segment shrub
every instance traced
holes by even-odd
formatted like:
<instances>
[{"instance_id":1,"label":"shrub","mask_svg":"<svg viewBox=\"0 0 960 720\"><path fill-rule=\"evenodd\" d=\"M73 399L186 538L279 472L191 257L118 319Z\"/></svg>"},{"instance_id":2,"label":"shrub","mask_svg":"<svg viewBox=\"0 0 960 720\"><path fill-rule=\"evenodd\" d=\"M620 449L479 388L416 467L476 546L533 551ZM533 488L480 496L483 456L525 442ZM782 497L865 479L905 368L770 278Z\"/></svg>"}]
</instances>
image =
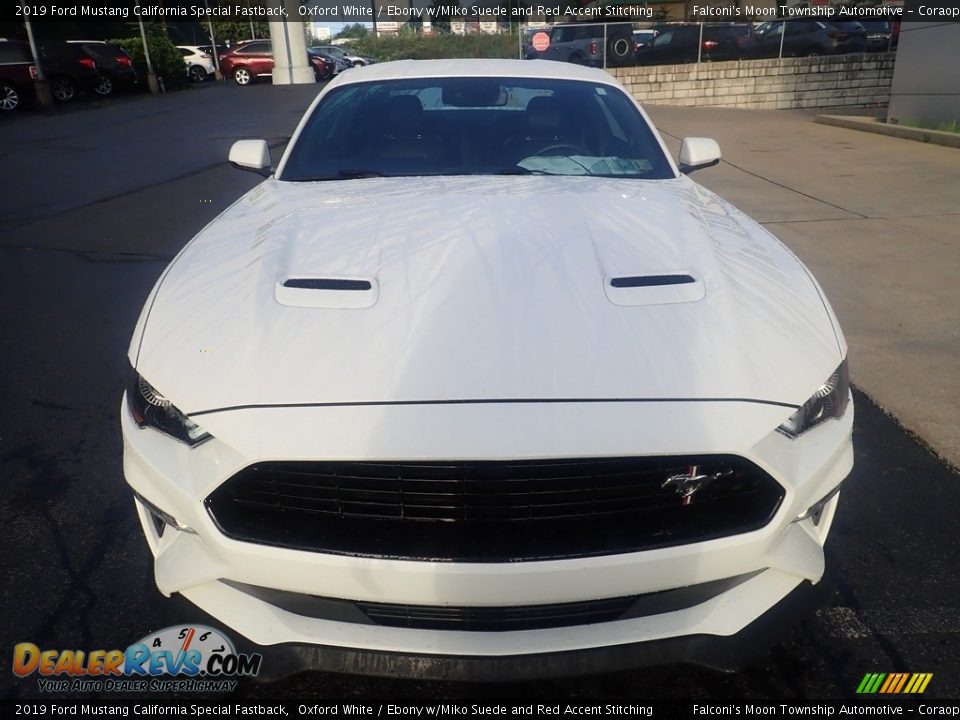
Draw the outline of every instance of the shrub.
<instances>
[{"instance_id":1,"label":"shrub","mask_svg":"<svg viewBox=\"0 0 960 720\"><path fill-rule=\"evenodd\" d=\"M162 23L144 23L151 62L157 77L163 79L164 87L168 90L179 88L186 84L186 67L181 53L170 39ZM109 41L121 46L131 57L141 79L146 83L147 67L141 38L139 34L135 37L111 40Z\"/></svg>"}]
</instances>

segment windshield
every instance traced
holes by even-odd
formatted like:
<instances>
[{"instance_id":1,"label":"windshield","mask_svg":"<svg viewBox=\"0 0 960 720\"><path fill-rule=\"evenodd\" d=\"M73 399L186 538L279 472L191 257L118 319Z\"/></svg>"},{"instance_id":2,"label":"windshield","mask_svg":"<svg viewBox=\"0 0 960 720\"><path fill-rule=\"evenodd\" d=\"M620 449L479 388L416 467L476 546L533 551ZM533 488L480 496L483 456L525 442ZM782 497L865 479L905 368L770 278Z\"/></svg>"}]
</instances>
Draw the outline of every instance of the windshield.
<instances>
[{"instance_id":1,"label":"windshield","mask_svg":"<svg viewBox=\"0 0 960 720\"><path fill-rule=\"evenodd\" d=\"M335 180L362 177L415 175L470 175L517 174L582 175L651 179L671 178L675 176L651 128L629 98L617 88L592 82L515 78L430 78L347 84L330 92L312 112L288 157L279 179L289 181Z\"/></svg>"}]
</instances>

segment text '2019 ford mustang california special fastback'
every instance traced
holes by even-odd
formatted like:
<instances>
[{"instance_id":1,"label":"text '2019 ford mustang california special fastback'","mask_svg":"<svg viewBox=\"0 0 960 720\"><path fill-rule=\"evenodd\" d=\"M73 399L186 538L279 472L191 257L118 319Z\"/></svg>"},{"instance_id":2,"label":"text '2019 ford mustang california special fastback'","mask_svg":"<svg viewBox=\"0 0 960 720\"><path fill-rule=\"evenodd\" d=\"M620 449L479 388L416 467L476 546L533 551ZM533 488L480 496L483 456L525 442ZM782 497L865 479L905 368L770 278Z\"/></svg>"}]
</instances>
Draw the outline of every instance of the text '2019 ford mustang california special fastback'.
<instances>
[{"instance_id":1,"label":"text '2019 ford mustang california special fastback'","mask_svg":"<svg viewBox=\"0 0 960 720\"><path fill-rule=\"evenodd\" d=\"M562 675L676 660L727 668L738 664L824 572L824 545L852 459L852 412L843 335L821 289L798 259L756 223L686 175L721 158L714 140L687 137L675 165L645 113L607 73L557 62L398 61L354 69L328 84L307 111L274 171L264 141L240 140L229 153L233 164L269 176L199 233L167 268L147 300L130 346L131 376L121 412L126 470L163 594L179 593L254 643L291 650L303 665L364 672L477 678Z\"/></svg>"}]
</instances>

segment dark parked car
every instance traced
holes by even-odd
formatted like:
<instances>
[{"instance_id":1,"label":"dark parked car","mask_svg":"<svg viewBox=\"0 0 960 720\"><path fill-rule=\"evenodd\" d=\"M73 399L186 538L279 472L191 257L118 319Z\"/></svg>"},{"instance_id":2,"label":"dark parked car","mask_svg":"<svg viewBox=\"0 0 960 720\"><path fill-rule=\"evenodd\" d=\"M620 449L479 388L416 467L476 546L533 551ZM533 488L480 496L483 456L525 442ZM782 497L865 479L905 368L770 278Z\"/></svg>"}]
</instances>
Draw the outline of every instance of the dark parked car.
<instances>
[{"instance_id":1,"label":"dark parked car","mask_svg":"<svg viewBox=\"0 0 960 720\"><path fill-rule=\"evenodd\" d=\"M783 56L815 56L866 51L867 46L866 33L862 25L855 21L834 21L803 19L791 19L767 23L758 31L752 43L743 48L750 57L759 58L778 57L782 43Z\"/></svg>"},{"instance_id":2,"label":"dark parked car","mask_svg":"<svg viewBox=\"0 0 960 720\"><path fill-rule=\"evenodd\" d=\"M730 29L733 33L737 42L741 47L747 46L754 40L754 35L753 26L749 23L717 23L713 27L725 27Z\"/></svg>"},{"instance_id":3,"label":"dark parked car","mask_svg":"<svg viewBox=\"0 0 960 720\"><path fill-rule=\"evenodd\" d=\"M95 90L97 94L105 96L120 90L129 90L137 86L138 78L131 58L127 52L117 45L102 41L72 40L67 43L79 46L89 57L93 59L97 70L100 74L100 83Z\"/></svg>"},{"instance_id":4,"label":"dark parked car","mask_svg":"<svg viewBox=\"0 0 960 720\"><path fill-rule=\"evenodd\" d=\"M881 20L859 20L860 23L866 32L866 50L870 52L882 52L893 48L894 44L892 40L892 25L889 21Z\"/></svg>"},{"instance_id":5,"label":"dark parked car","mask_svg":"<svg viewBox=\"0 0 960 720\"><path fill-rule=\"evenodd\" d=\"M263 78L271 78L275 66L271 40L255 40L236 45L219 56L220 71L226 77L232 77L238 85L245 86ZM333 63L317 52L308 49L307 56L317 81L333 75Z\"/></svg>"},{"instance_id":6,"label":"dark parked car","mask_svg":"<svg viewBox=\"0 0 960 720\"><path fill-rule=\"evenodd\" d=\"M633 65L636 45L633 35L633 29L631 23L614 23L600 24L573 23L556 25L533 34L530 41L523 47L525 59L543 59L570 62L602 68L606 55L606 64L613 66ZM549 44L544 50L537 50L533 41L541 31L549 35Z\"/></svg>"},{"instance_id":7,"label":"dark parked car","mask_svg":"<svg viewBox=\"0 0 960 720\"><path fill-rule=\"evenodd\" d=\"M633 36L636 49L647 45L659 34L657 30L651 29L645 29L643 30L636 30L633 32Z\"/></svg>"},{"instance_id":8,"label":"dark parked car","mask_svg":"<svg viewBox=\"0 0 960 720\"><path fill-rule=\"evenodd\" d=\"M68 102L74 99L78 92L95 91L100 85L101 77L96 68L96 63L81 47L60 41L42 41L37 45L45 78L49 81L51 91L55 99L62 102ZM18 65L28 61L32 56L29 45L24 41L5 40L0 42L8 47L4 51L7 56L14 58L28 58L14 63Z\"/></svg>"},{"instance_id":9,"label":"dark parked car","mask_svg":"<svg viewBox=\"0 0 960 720\"><path fill-rule=\"evenodd\" d=\"M329 58L324 54L316 51L309 47L307 51L310 63L314 70L315 76L318 81L331 77L335 74L335 64L333 60Z\"/></svg>"},{"instance_id":10,"label":"dark parked car","mask_svg":"<svg viewBox=\"0 0 960 720\"><path fill-rule=\"evenodd\" d=\"M308 49L308 54L312 57L319 57L323 59L332 70L332 74L336 75L343 71L353 67L352 63L348 61L345 57L338 57L333 53L322 47L312 47Z\"/></svg>"},{"instance_id":11,"label":"dark parked car","mask_svg":"<svg viewBox=\"0 0 960 720\"><path fill-rule=\"evenodd\" d=\"M637 64L642 65L696 62L698 58L703 61L735 60L741 57L741 49L733 29L729 26L702 25L702 42L701 39L701 26L697 24L663 26L658 36L646 45L637 49Z\"/></svg>"},{"instance_id":12,"label":"dark parked car","mask_svg":"<svg viewBox=\"0 0 960 720\"><path fill-rule=\"evenodd\" d=\"M20 109L35 98L34 82L37 72L28 46L24 43L0 40L0 112Z\"/></svg>"}]
</instances>

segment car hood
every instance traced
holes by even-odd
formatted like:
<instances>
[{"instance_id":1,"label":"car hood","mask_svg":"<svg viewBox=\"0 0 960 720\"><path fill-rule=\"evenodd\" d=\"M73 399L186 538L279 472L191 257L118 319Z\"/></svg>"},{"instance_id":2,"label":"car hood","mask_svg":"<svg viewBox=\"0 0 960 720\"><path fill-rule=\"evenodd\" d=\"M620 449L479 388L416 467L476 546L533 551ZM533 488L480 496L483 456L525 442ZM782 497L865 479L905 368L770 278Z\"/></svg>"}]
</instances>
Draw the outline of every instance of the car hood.
<instances>
[{"instance_id":1,"label":"car hood","mask_svg":"<svg viewBox=\"0 0 960 720\"><path fill-rule=\"evenodd\" d=\"M841 360L846 349L825 300L806 269L783 245L739 211L685 177L653 181L575 177L389 178L307 183L264 181L212 222L175 259L149 298L131 346L131 360L143 376L187 414L237 406L408 401L599 398L700 399L734 398L800 405L823 383ZM693 283L613 288L611 278L688 275Z\"/></svg>"}]
</instances>

